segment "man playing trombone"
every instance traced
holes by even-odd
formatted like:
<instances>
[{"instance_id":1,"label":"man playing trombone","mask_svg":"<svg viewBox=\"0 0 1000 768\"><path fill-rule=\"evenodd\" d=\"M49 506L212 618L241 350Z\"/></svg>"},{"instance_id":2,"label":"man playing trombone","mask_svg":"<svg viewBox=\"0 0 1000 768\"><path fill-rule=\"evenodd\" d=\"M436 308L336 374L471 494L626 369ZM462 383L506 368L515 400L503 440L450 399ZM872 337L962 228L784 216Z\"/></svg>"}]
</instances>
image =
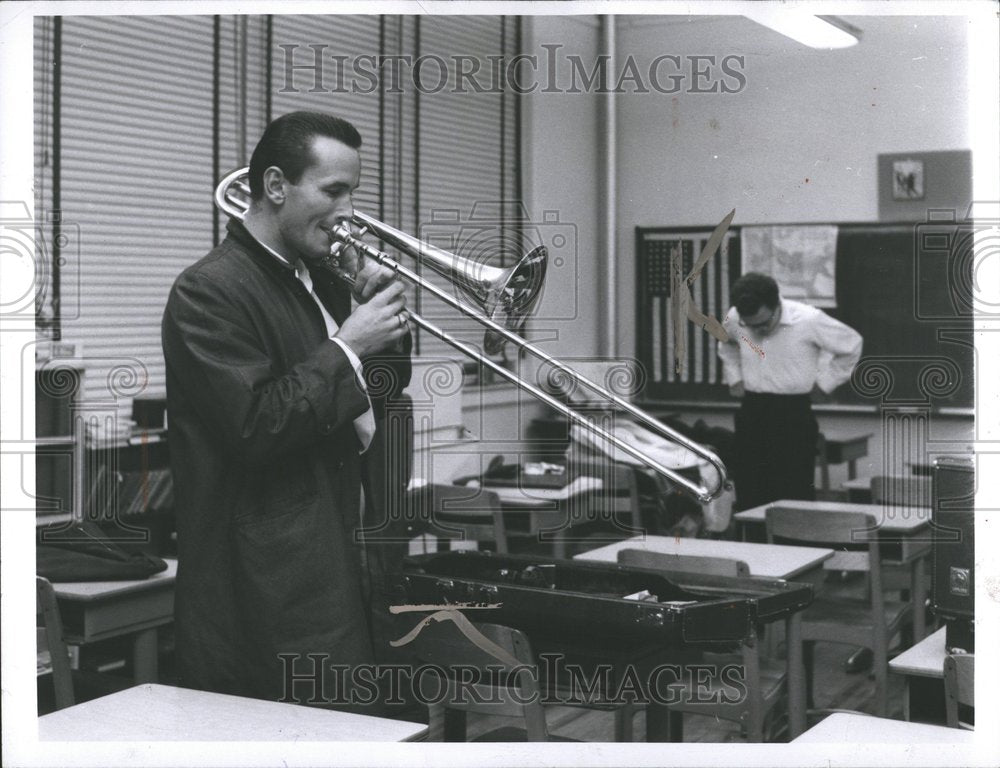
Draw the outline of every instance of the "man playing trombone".
<instances>
[{"instance_id":1,"label":"man playing trombone","mask_svg":"<svg viewBox=\"0 0 1000 768\"><path fill-rule=\"evenodd\" d=\"M171 291L162 323L178 533L176 616L178 674L182 685L238 695L307 703L328 701L323 669L374 662L370 609L376 566L357 535L377 498L384 498L384 450L379 431L384 397L397 395L408 384L410 333L402 286L390 270L341 250L341 268L353 276L353 288L330 268L334 227L351 225L352 195L360 179L360 135L349 122L323 113L295 112L272 121L253 152L249 171L250 201L244 220L230 219L224 241L179 276ZM378 368L379 392L366 388L364 374Z\"/></svg>"}]
</instances>

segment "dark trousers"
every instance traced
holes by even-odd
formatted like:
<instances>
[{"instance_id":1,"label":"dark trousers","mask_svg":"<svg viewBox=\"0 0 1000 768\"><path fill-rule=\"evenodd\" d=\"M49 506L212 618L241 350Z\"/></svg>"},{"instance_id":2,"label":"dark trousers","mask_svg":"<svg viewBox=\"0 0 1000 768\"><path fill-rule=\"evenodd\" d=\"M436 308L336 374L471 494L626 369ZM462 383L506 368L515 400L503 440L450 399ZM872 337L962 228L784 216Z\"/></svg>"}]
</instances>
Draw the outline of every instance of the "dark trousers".
<instances>
[{"instance_id":1,"label":"dark trousers","mask_svg":"<svg viewBox=\"0 0 1000 768\"><path fill-rule=\"evenodd\" d=\"M815 496L814 472L818 426L811 410L809 395L786 395L746 393L735 419L735 456L734 477L737 509L744 510L780 499L814 500Z\"/></svg>"}]
</instances>

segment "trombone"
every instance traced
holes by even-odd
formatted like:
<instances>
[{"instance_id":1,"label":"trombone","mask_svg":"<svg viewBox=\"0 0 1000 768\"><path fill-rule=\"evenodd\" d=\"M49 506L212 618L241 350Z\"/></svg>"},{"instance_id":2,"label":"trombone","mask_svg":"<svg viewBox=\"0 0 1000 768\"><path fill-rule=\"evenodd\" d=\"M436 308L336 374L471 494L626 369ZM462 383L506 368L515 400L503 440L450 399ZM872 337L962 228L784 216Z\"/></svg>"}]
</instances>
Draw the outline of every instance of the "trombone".
<instances>
[{"instance_id":1,"label":"trombone","mask_svg":"<svg viewBox=\"0 0 1000 768\"><path fill-rule=\"evenodd\" d=\"M426 332L448 344L562 414L574 423L685 489L703 503L708 503L722 493L728 483L725 465L713 452L684 436L605 388L577 373L514 332L538 301L546 272L547 252L544 246L536 247L509 268L494 267L442 250L355 210L352 222L358 231L341 224L334 229L330 256L324 264L346 282L353 283L353 277L339 266L338 256L347 246L389 269L485 327L484 350L493 355L507 342L532 355L577 386L582 385L629 414L654 431L687 449L712 465L718 475L716 484L711 487L700 485L612 434L544 390L522 379L515 373L486 356L470 344L454 337L417 314L408 310L409 319ZM214 197L217 207L230 216L242 220L249 207L250 193L247 167L226 175L216 188ZM369 233L449 280L479 305L477 309L459 300L361 239Z\"/></svg>"}]
</instances>

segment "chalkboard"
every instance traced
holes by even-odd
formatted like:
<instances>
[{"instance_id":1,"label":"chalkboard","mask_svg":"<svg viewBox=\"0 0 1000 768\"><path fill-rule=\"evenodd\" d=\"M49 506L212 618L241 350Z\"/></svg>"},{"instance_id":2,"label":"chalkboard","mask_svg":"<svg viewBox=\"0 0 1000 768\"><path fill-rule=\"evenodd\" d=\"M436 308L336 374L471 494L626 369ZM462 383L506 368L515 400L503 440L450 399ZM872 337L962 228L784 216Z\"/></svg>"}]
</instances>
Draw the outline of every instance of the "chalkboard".
<instances>
[{"instance_id":1,"label":"chalkboard","mask_svg":"<svg viewBox=\"0 0 1000 768\"><path fill-rule=\"evenodd\" d=\"M843 404L971 408L974 403L974 373L972 277L972 226L951 217L919 223L836 223L836 307L825 311L859 331L864 339L863 356L850 382L836 390L832 401ZM711 227L636 228L637 276L637 356L648 376L640 399L647 401L694 400L731 401L715 356L715 343L705 332L689 323L686 370L681 376L673 368L669 311L669 281L663 279L664 263L675 244L682 249L686 268L703 246ZM719 253L691 291L699 309L720 319L728 309L728 287L740 275L739 227L730 228L728 246Z\"/></svg>"}]
</instances>

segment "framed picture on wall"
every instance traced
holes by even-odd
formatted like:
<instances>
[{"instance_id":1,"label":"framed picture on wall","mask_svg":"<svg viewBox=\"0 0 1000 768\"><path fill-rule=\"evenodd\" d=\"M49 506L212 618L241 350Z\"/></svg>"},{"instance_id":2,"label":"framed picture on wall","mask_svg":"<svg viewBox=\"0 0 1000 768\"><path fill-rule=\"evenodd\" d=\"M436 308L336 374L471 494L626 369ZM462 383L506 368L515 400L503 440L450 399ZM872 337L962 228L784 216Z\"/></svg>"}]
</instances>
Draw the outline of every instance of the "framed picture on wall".
<instances>
[{"instance_id":1,"label":"framed picture on wall","mask_svg":"<svg viewBox=\"0 0 1000 768\"><path fill-rule=\"evenodd\" d=\"M924 164L922 160L914 160L907 159L892 161L892 178L891 182L894 200L922 200L924 196Z\"/></svg>"}]
</instances>

